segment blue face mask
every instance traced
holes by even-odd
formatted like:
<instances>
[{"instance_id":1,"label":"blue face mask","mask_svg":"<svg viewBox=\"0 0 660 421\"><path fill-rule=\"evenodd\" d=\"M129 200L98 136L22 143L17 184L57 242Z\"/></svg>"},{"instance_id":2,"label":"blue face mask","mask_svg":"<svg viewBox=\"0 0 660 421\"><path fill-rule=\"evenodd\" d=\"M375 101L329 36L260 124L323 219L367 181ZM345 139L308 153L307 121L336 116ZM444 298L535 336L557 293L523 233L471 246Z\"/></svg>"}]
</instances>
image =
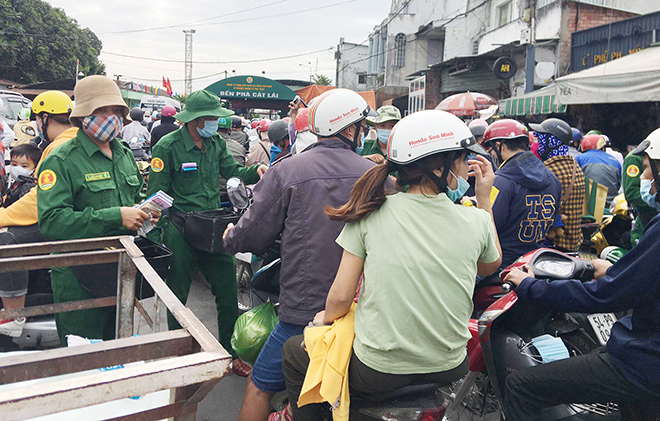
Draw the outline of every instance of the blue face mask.
<instances>
[{"instance_id":1,"label":"blue face mask","mask_svg":"<svg viewBox=\"0 0 660 421\"><path fill-rule=\"evenodd\" d=\"M204 138L208 138L212 136L217 132L218 124L218 120L206 120L204 121L204 125L203 129L197 128L197 130L200 136Z\"/></svg>"},{"instance_id":2,"label":"blue face mask","mask_svg":"<svg viewBox=\"0 0 660 421\"><path fill-rule=\"evenodd\" d=\"M447 186L447 195L452 202L455 202L464 196L470 186L468 182L461 176L457 177L451 170L450 174L457 180L458 184L457 188L454 190Z\"/></svg>"},{"instance_id":3,"label":"blue face mask","mask_svg":"<svg viewBox=\"0 0 660 421\"><path fill-rule=\"evenodd\" d=\"M540 354L542 363L545 364L556 361L569 358L569 352L562 340L558 337L553 337L547 334L532 339L532 343L539 353Z\"/></svg>"},{"instance_id":4,"label":"blue face mask","mask_svg":"<svg viewBox=\"0 0 660 421\"><path fill-rule=\"evenodd\" d=\"M643 201L648 205L654 209L660 210L660 205L656 200L657 191L655 194L651 194L651 189L653 184L653 180L640 179L640 194Z\"/></svg>"},{"instance_id":5,"label":"blue face mask","mask_svg":"<svg viewBox=\"0 0 660 421\"><path fill-rule=\"evenodd\" d=\"M361 155L363 151L364 148L361 146L359 147L357 147L355 151L358 155Z\"/></svg>"},{"instance_id":6,"label":"blue face mask","mask_svg":"<svg viewBox=\"0 0 660 421\"><path fill-rule=\"evenodd\" d=\"M387 145L390 136L391 130L392 129L378 129L377 132L377 137L380 143L384 144L382 145Z\"/></svg>"}]
</instances>

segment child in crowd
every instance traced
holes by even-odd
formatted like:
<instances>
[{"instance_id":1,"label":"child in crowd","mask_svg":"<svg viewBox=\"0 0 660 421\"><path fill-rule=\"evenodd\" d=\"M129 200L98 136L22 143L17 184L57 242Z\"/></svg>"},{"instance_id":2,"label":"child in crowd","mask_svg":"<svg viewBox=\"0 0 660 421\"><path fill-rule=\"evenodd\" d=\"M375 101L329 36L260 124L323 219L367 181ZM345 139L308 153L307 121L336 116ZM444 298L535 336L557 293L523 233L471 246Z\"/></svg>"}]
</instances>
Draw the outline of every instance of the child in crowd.
<instances>
[{"instance_id":1,"label":"child in crowd","mask_svg":"<svg viewBox=\"0 0 660 421\"><path fill-rule=\"evenodd\" d=\"M36 185L36 181L33 175L35 168L41 157L42 151L37 147L31 144L22 144L11 149L10 154L10 163L9 172L11 183L4 201L3 206L8 207L29 191Z\"/></svg>"}]
</instances>

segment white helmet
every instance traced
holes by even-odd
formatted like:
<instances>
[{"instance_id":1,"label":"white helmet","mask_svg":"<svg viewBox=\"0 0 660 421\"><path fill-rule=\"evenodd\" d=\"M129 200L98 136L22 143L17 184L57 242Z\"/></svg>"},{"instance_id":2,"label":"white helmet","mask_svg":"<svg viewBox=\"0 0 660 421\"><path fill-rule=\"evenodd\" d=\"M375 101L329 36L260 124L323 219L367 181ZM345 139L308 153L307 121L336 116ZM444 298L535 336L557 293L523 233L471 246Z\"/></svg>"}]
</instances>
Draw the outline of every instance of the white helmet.
<instances>
[{"instance_id":1,"label":"white helmet","mask_svg":"<svg viewBox=\"0 0 660 421\"><path fill-rule=\"evenodd\" d=\"M327 92L316 98L310 109L309 116L309 122L311 131L315 134L322 137L327 137L336 135L346 128L359 122L366 118L372 111L366 101L358 94L352 90L344 89L335 89Z\"/></svg>"},{"instance_id":2,"label":"white helmet","mask_svg":"<svg viewBox=\"0 0 660 421\"><path fill-rule=\"evenodd\" d=\"M470 129L461 119L447 112L438 110L425 110L410 114L398 122L393 128L388 143L387 160L396 164L405 165L434 154L446 152L465 150L484 155L488 154L476 141Z\"/></svg>"},{"instance_id":3,"label":"white helmet","mask_svg":"<svg viewBox=\"0 0 660 421\"><path fill-rule=\"evenodd\" d=\"M640 155L647 154L650 159L655 160L660 160L660 127L649 134L646 139L639 144L632 152L632 153L636 155Z\"/></svg>"}]
</instances>

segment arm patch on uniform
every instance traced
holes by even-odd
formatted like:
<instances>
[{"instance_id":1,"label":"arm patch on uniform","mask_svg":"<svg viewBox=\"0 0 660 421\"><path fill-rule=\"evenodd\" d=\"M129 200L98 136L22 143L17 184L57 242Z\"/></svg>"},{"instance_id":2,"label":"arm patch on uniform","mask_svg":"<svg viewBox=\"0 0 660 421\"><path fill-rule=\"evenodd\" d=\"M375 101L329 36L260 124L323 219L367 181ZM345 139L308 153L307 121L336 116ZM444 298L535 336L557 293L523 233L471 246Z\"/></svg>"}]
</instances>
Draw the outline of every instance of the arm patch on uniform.
<instances>
[{"instance_id":1,"label":"arm patch on uniform","mask_svg":"<svg viewBox=\"0 0 660 421\"><path fill-rule=\"evenodd\" d=\"M626 173L629 177L634 178L638 176L640 172L640 170L638 166L633 164L629 166L628 166L626 170Z\"/></svg>"},{"instance_id":2,"label":"arm patch on uniform","mask_svg":"<svg viewBox=\"0 0 660 421\"><path fill-rule=\"evenodd\" d=\"M38 183L39 187L42 191L46 191L51 189L56 183L57 177L54 171L50 170L44 170L39 176Z\"/></svg>"},{"instance_id":3,"label":"arm patch on uniform","mask_svg":"<svg viewBox=\"0 0 660 421\"><path fill-rule=\"evenodd\" d=\"M161 172L164 168L164 163L162 159L160 158L154 158L151 162L151 167L152 171L157 172Z\"/></svg>"}]
</instances>

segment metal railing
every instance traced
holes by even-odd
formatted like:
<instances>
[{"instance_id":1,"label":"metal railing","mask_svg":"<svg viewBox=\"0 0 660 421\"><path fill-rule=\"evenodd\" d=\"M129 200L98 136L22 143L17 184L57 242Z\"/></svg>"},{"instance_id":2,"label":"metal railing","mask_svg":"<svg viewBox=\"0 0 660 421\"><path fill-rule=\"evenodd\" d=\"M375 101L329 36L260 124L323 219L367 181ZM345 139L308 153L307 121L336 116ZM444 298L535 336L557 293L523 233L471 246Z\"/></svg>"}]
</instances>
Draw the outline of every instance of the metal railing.
<instances>
[{"instance_id":1,"label":"metal railing","mask_svg":"<svg viewBox=\"0 0 660 421\"><path fill-rule=\"evenodd\" d=\"M0 392L0 412L2 420L20 420L89 406L173 388L169 404L113 419L118 420L147 420L173 417L181 421L194 420L198 404L229 371L231 357L192 312L181 303L147 261L130 236L49 242L0 247L0 272L109 263L118 263L118 296L0 311L0 319L27 317L100 307L117 306L116 339L72 348L61 348L8 357L0 359L0 385L93 370L73 378L49 379L49 381ZM156 293L155 318L151 318L135 296L136 271L141 273ZM158 332L161 301L183 327L179 330ZM154 333L134 337L134 312L136 308ZM109 371L99 371L94 369L116 366L139 361L146 363Z\"/></svg>"}]
</instances>

